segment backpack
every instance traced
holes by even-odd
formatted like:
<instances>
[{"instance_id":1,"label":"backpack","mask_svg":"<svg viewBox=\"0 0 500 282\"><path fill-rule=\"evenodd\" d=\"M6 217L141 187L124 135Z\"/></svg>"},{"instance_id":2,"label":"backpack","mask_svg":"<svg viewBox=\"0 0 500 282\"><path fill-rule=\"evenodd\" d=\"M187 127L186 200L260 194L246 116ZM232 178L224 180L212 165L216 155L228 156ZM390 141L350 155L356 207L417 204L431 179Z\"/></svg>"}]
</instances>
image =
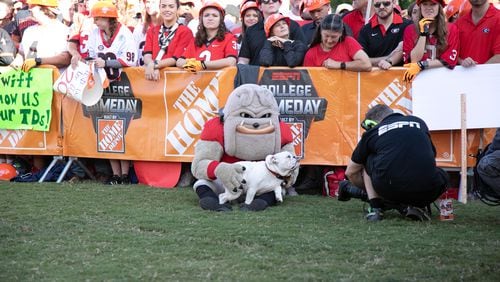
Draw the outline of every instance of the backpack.
<instances>
[{"instance_id":1,"label":"backpack","mask_svg":"<svg viewBox=\"0 0 500 282\"><path fill-rule=\"evenodd\" d=\"M498 194L490 187L483 182L478 172L478 166L481 160L486 156L491 143L483 149L479 149L475 156L476 162L473 168L473 176L472 189L472 193L483 202L488 205L492 206L496 206L500 205L500 199Z\"/></svg>"},{"instance_id":2,"label":"backpack","mask_svg":"<svg viewBox=\"0 0 500 282\"><path fill-rule=\"evenodd\" d=\"M324 169L323 177L324 183L322 192L323 196L332 197L336 197L339 186L339 182L343 180L345 180L345 168L343 167L328 167Z\"/></svg>"}]
</instances>

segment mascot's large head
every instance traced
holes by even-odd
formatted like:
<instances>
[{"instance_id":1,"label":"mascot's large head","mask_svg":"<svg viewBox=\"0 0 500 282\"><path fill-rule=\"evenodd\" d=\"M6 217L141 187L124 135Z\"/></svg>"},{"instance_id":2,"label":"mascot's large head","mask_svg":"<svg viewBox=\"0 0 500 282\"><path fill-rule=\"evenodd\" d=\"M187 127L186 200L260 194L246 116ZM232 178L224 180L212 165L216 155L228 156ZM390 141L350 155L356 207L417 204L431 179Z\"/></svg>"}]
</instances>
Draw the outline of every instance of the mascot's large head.
<instances>
[{"instance_id":1,"label":"mascot's large head","mask_svg":"<svg viewBox=\"0 0 500 282\"><path fill-rule=\"evenodd\" d=\"M230 155L238 158L242 160L264 160L267 155L280 152L281 148L281 137L279 121L279 109L272 92L256 84L245 84L236 88L229 96L223 111L225 152Z\"/></svg>"}]
</instances>

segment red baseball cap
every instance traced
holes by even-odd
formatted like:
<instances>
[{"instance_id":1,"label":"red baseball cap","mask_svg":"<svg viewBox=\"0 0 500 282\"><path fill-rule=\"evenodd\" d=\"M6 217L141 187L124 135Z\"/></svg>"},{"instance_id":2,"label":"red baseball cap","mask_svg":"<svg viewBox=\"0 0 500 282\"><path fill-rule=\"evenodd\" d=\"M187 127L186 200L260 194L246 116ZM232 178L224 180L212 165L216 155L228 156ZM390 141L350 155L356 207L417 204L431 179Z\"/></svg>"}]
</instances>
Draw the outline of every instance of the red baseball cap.
<instances>
[{"instance_id":1,"label":"red baseball cap","mask_svg":"<svg viewBox=\"0 0 500 282\"><path fill-rule=\"evenodd\" d=\"M441 7L445 7L446 5L444 1L445 0L417 0L416 3L416 4L420 6L420 4L426 1L431 1L431 2L439 4Z\"/></svg>"}]
</instances>

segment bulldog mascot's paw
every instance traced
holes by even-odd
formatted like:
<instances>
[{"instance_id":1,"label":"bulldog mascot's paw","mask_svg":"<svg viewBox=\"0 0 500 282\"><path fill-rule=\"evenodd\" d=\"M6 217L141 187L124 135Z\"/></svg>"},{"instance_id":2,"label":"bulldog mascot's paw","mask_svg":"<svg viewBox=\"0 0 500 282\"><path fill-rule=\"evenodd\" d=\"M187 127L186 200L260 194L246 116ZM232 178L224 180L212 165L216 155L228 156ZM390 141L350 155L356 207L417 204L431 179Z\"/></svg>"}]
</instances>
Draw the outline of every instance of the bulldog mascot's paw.
<instances>
[{"instance_id":1,"label":"bulldog mascot's paw","mask_svg":"<svg viewBox=\"0 0 500 282\"><path fill-rule=\"evenodd\" d=\"M230 206L220 204L218 195L229 189L231 191L243 188L244 184L244 171L238 161L263 161L268 156L287 151L295 156L292 141L292 135L288 125L279 121L279 108L272 92L267 89L255 84L244 84L237 88L229 95L220 117L213 118L206 122L196 146L191 169L193 174L198 180L193 187L200 199L200 206L205 209L212 210L227 210ZM247 208L251 210L261 210L276 203L277 200L270 191L272 197L265 193L257 196ZM298 174L298 168L296 168L285 183L285 188L290 187L295 181Z\"/></svg>"},{"instance_id":2,"label":"bulldog mascot's paw","mask_svg":"<svg viewBox=\"0 0 500 282\"><path fill-rule=\"evenodd\" d=\"M256 196L269 192L274 192L275 197L278 202L283 202L283 196L282 190L292 176L293 172L298 168L299 164L298 158L288 151L284 151L273 155L268 155L264 161L241 161L234 164L240 165L243 169L243 176L242 185L237 188L229 189L225 186L225 192L219 195L219 203L222 204L236 199L240 197L242 193L246 193L245 204L250 205Z\"/></svg>"}]
</instances>

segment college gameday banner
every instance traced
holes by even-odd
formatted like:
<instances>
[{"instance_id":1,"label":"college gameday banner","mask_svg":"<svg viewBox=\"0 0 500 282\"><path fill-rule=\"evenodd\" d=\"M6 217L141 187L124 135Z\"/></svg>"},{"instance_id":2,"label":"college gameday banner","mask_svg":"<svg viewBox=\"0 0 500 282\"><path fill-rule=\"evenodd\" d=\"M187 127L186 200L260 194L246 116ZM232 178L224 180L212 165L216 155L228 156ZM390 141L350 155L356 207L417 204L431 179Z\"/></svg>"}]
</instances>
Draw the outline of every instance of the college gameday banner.
<instances>
[{"instance_id":1,"label":"college gameday banner","mask_svg":"<svg viewBox=\"0 0 500 282\"><path fill-rule=\"evenodd\" d=\"M32 69L30 72L16 71L10 71L2 72L0 80L0 154L17 155L61 155L62 153L60 130L61 102L63 97L59 94L55 94L52 90L52 83L59 75L57 68L50 66L42 66L44 67Z\"/></svg>"},{"instance_id":2,"label":"college gameday banner","mask_svg":"<svg viewBox=\"0 0 500 282\"><path fill-rule=\"evenodd\" d=\"M173 68L162 71L162 75L159 81L146 81L142 68L125 68L119 81L112 81L100 100L95 106L85 106L69 99L63 102L64 132L64 155L72 156L117 159L160 161L191 161L194 151L194 147L205 122L218 114L219 109L233 88L233 82L236 72L236 68L214 71L206 71L193 74Z\"/></svg>"},{"instance_id":3,"label":"college gameday banner","mask_svg":"<svg viewBox=\"0 0 500 282\"><path fill-rule=\"evenodd\" d=\"M175 69L163 69L160 81L145 81L143 69L139 68L125 68L120 80L112 82L100 101L95 106L85 106L70 99L63 100L64 140L63 144L64 154L68 156L155 161L191 161L194 153L194 148L205 122L211 118L218 116L218 112L233 89L236 67L217 71L205 71L193 74ZM281 119L291 125L296 153L303 158L302 164L346 165L355 146L363 131L359 125L368 107L382 102L406 114L410 114L412 107L409 85L402 83L403 68L363 73L343 71L327 71L323 68L276 68L258 68L257 83L269 89L275 94L281 113ZM445 131L431 134L438 150L438 161L441 166L459 167L460 136L456 132ZM478 131L471 131L469 148L477 148ZM471 154L477 149L469 149Z\"/></svg>"}]
</instances>

